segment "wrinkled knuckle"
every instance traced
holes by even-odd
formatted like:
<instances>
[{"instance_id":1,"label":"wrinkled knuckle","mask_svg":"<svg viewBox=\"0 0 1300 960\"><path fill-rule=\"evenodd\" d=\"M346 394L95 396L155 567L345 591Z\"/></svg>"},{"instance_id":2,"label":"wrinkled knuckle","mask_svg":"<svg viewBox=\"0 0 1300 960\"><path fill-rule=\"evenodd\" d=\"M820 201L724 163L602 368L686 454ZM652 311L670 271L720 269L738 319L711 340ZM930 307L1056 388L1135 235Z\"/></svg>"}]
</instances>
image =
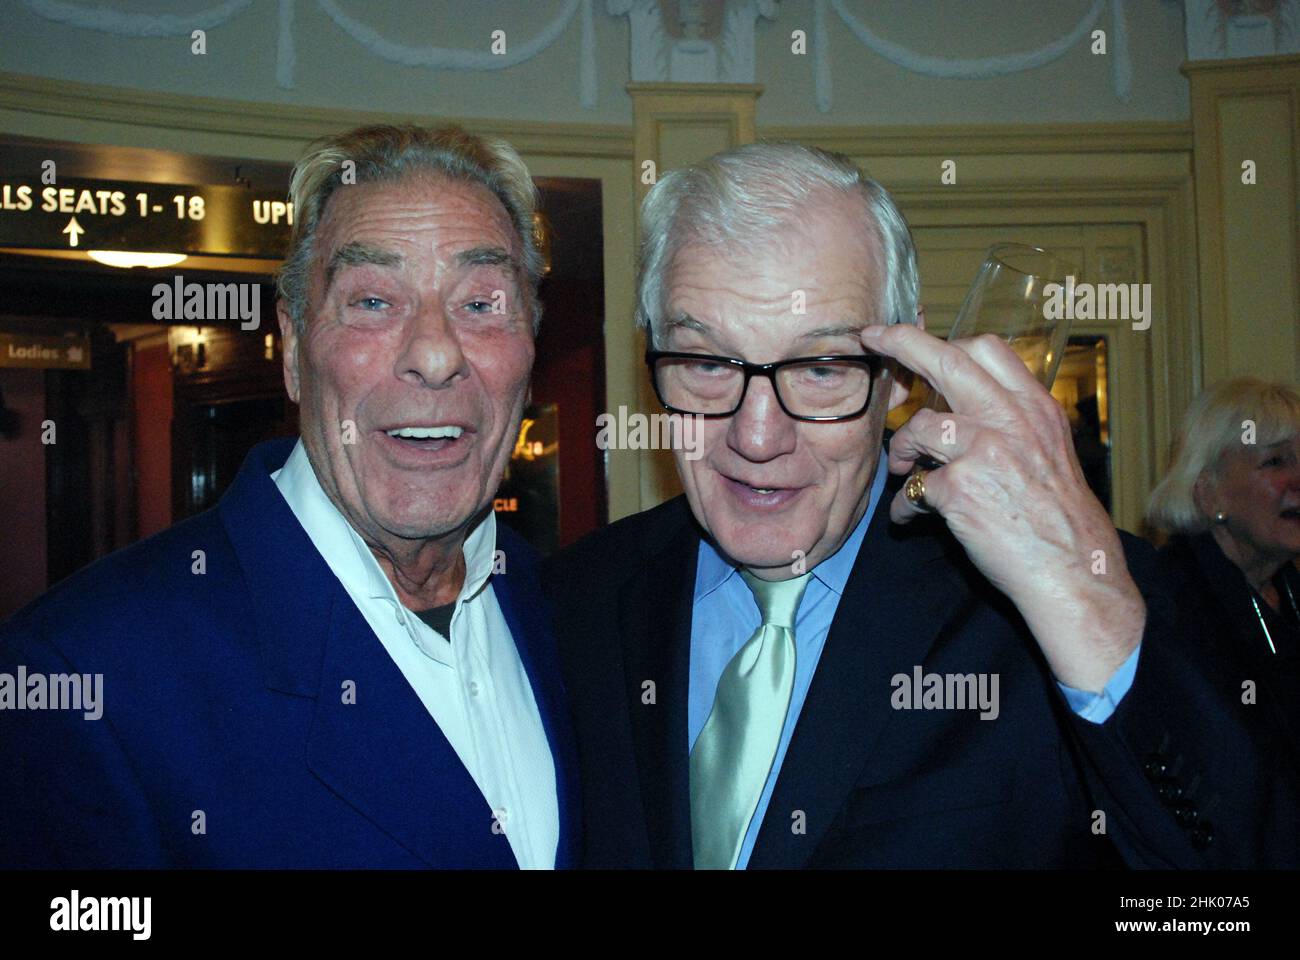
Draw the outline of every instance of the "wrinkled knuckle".
<instances>
[{"instance_id":1,"label":"wrinkled knuckle","mask_svg":"<svg viewBox=\"0 0 1300 960\"><path fill-rule=\"evenodd\" d=\"M1049 477L1059 468L1059 458L1041 446L1033 445L1028 460L1028 471L1031 476L1039 480Z\"/></svg>"},{"instance_id":2,"label":"wrinkled knuckle","mask_svg":"<svg viewBox=\"0 0 1300 960\"><path fill-rule=\"evenodd\" d=\"M993 470L1001 471L1007 468L1012 458L1012 452L1009 444L1000 437L991 437L982 442L980 448L982 461Z\"/></svg>"},{"instance_id":3,"label":"wrinkled knuckle","mask_svg":"<svg viewBox=\"0 0 1300 960\"><path fill-rule=\"evenodd\" d=\"M922 407L916 411L908 421L906 426L912 428L913 431L923 431L932 429L939 415L933 410L927 407Z\"/></svg>"},{"instance_id":4,"label":"wrinkled knuckle","mask_svg":"<svg viewBox=\"0 0 1300 960\"><path fill-rule=\"evenodd\" d=\"M1006 348L1005 341L1000 337L991 333L984 333L975 337L972 342L974 346L981 354L991 356L996 355Z\"/></svg>"},{"instance_id":5,"label":"wrinkled knuckle","mask_svg":"<svg viewBox=\"0 0 1300 960\"><path fill-rule=\"evenodd\" d=\"M956 377L961 373L969 361L965 354L956 349L942 354L939 361L939 371L945 378Z\"/></svg>"},{"instance_id":6,"label":"wrinkled knuckle","mask_svg":"<svg viewBox=\"0 0 1300 960\"><path fill-rule=\"evenodd\" d=\"M1025 416L1023 425L1031 447L1056 449L1063 441L1071 442L1072 434L1068 416L1056 401L1049 397L1029 410Z\"/></svg>"},{"instance_id":7,"label":"wrinkled knuckle","mask_svg":"<svg viewBox=\"0 0 1300 960\"><path fill-rule=\"evenodd\" d=\"M972 480L966 461L962 460L956 460L943 466L943 486L945 498L949 504L958 503L965 497L971 488Z\"/></svg>"}]
</instances>

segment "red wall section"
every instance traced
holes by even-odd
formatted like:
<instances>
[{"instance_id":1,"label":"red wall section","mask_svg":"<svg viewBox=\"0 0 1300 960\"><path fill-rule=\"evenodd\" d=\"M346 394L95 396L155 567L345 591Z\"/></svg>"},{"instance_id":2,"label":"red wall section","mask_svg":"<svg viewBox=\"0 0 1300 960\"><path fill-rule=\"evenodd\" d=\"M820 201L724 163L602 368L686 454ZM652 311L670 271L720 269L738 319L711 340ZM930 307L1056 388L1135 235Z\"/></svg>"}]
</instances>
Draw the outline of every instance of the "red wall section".
<instances>
[{"instance_id":1,"label":"red wall section","mask_svg":"<svg viewBox=\"0 0 1300 960\"><path fill-rule=\"evenodd\" d=\"M6 408L18 416L18 433L10 439L0 438L0 620L4 619L43 592L47 585L45 469L45 447L41 442L41 423L45 415L45 378L43 369L0 369L0 386Z\"/></svg>"},{"instance_id":2,"label":"red wall section","mask_svg":"<svg viewBox=\"0 0 1300 960\"><path fill-rule=\"evenodd\" d=\"M135 350L132 367L132 408L136 481L137 538L145 538L171 525L171 452L170 427L173 413L172 380L169 351L166 344Z\"/></svg>"}]
</instances>

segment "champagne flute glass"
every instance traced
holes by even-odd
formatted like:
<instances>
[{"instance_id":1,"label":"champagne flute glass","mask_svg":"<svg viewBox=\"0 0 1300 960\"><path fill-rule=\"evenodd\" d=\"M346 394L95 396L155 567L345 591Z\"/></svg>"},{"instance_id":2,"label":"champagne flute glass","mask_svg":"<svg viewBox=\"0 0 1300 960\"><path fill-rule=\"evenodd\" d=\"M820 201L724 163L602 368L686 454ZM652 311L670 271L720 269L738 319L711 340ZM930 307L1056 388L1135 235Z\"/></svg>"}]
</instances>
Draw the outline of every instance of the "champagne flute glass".
<instances>
[{"instance_id":1,"label":"champagne flute glass","mask_svg":"<svg viewBox=\"0 0 1300 960\"><path fill-rule=\"evenodd\" d=\"M1049 301L1056 299L1058 307L1073 296L1078 271L1072 264L1057 255L1038 247L1014 243L1000 243L991 247L958 313L947 339L952 342L988 333L999 336L1016 352L1036 379L1050 390L1065 349L1070 325L1063 309L1045 310ZM930 394L923 406L938 412L947 412L951 409L939 391L930 385ZM926 456L918 469L934 469L943 465Z\"/></svg>"}]
</instances>

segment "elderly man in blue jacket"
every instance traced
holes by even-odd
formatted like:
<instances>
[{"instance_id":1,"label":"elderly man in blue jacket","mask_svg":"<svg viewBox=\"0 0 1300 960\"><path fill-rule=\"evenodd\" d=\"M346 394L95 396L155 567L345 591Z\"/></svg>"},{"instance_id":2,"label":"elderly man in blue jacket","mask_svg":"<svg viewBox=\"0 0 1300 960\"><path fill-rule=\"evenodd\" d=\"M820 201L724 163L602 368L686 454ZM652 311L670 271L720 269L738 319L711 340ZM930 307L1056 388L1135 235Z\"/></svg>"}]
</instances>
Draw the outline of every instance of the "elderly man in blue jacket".
<instances>
[{"instance_id":1,"label":"elderly man in blue jacket","mask_svg":"<svg viewBox=\"0 0 1300 960\"><path fill-rule=\"evenodd\" d=\"M535 192L522 161L507 144L453 130L370 126L314 144L295 169L290 188L296 216L292 247L279 281L287 393L300 407L301 437L255 447L219 506L71 576L0 628L0 867L556 867L571 862L576 806L572 749L551 636L537 617L542 606L527 546L496 525L490 504L516 436L534 356L539 260L530 235ZM73 688L92 692L93 709L67 710Z\"/></svg>"}]
</instances>

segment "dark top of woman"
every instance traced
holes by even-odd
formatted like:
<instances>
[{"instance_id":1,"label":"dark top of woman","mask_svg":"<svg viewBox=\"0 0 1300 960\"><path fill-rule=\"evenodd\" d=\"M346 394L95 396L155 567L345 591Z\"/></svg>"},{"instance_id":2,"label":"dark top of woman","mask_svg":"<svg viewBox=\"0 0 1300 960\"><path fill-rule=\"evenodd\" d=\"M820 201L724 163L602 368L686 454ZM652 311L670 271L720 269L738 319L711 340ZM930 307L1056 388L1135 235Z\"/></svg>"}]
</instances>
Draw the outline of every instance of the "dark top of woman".
<instances>
[{"instance_id":1,"label":"dark top of woman","mask_svg":"<svg viewBox=\"0 0 1300 960\"><path fill-rule=\"evenodd\" d=\"M1197 657L1203 670L1224 683L1227 692L1259 710L1278 747L1289 749L1294 760L1300 764L1300 625L1291 597L1300 605L1300 574L1291 563L1285 564L1272 580L1280 598L1279 610L1273 610L1249 584L1243 572L1223 553L1210 531L1192 536L1176 535L1159 552L1160 561L1179 608L1179 622L1189 656Z\"/></svg>"}]
</instances>

